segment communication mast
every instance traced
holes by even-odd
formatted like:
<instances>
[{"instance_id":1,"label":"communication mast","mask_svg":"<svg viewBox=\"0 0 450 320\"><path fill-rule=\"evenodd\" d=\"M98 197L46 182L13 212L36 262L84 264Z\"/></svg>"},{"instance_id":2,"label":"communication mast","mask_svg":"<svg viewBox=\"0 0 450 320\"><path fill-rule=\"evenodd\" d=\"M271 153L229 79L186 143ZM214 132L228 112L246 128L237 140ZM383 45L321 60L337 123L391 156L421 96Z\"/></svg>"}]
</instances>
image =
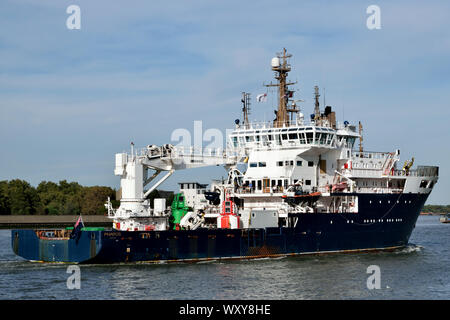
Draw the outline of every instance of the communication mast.
<instances>
[{"instance_id":1,"label":"communication mast","mask_svg":"<svg viewBox=\"0 0 450 320\"><path fill-rule=\"evenodd\" d=\"M289 126L289 117L288 112L297 112L298 110L294 107L290 109L287 108L288 100L293 95L293 91L289 91L288 85L289 86L297 83L287 82L287 74L291 71L291 67L288 59L293 56L287 53L286 49L284 48L282 53L278 53L277 56L272 59L272 70L276 72L275 79L279 82L275 84L270 83L265 87L278 87L279 97L278 109L276 112L276 117L274 121L274 127L278 127Z\"/></svg>"},{"instance_id":2,"label":"communication mast","mask_svg":"<svg viewBox=\"0 0 450 320\"><path fill-rule=\"evenodd\" d=\"M248 116L250 113L250 104L251 106L250 99L250 93L242 92L242 97L241 101L243 104L242 113L243 111L243 124L245 128L247 128L249 127L249 123Z\"/></svg>"},{"instance_id":3,"label":"communication mast","mask_svg":"<svg viewBox=\"0 0 450 320\"><path fill-rule=\"evenodd\" d=\"M315 98L315 104L314 119L316 122L319 118L320 120L320 110L319 99L320 95L319 92L319 88L318 86L314 86L314 88L315 94L314 92Z\"/></svg>"},{"instance_id":4,"label":"communication mast","mask_svg":"<svg viewBox=\"0 0 450 320\"><path fill-rule=\"evenodd\" d=\"M359 120L359 147L360 157L362 157L363 149L362 140L363 142L363 135L362 137L363 128L362 124Z\"/></svg>"}]
</instances>

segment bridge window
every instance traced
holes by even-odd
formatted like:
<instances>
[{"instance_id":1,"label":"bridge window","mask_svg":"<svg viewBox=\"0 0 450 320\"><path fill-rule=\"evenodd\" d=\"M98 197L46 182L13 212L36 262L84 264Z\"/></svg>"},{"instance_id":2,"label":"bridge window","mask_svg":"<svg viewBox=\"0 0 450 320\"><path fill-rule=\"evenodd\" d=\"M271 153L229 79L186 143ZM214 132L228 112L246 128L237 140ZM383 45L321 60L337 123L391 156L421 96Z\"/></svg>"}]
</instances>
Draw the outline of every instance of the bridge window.
<instances>
[{"instance_id":1,"label":"bridge window","mask_svg":"<svg viewBox=\"0 0 450 320\"><path fill-rule=\"evenodd\" d=\"M298 161L296 162L297 166L302 166L302 161Z\"/></svg>"},{"instance_id":2,"label":"bridge window","mask_svg":"<svg viewBox=\"0 0 450 320\"><path fill-rule=\"evenodd\" d=\"M352 149L356 138L354 137L348 137L348 139L347 146Z\"/></svg>"},{"instance_id":3,"label":"bridge window","mask_svg":"<svg viewBox=\"0 0 450 320\"><path fill-rule=\"evenodd\" d=\"M298 134L296 133L289 133L289 139L293 140L297 140L298 138Z\"/></svg>"},{"instance_id":4,"label":"bridge window","mask_svg":"<svg viewBox=\"0 0 450 320\"><path fill-rule=\"evenodd\" d=\"M283 161L278 161L277 164L277 166L281 167L282 165L283 167Z\"/></svg>"},{"instance_id":5,"label":"bridge window","mask_svg":"<svg viewBox=\"0 0 450 320\"><path fill-rule=\"evenodd\" d=\"M333 139L333 135L331 134L329 134L327 140L327 144L331 144Z\"/></svg>"},{"instance_id":6,"label":"bridge window","mask_svg":"<svg viewBox=\"0 0 450 320\"><path fill-rule=\"evenodd\" d=\"M320 138L322 135L322 134L316 131L315 136L315 144L317 144L321 143Z\"/></svg>"},{"instance_id":7,"label":"bridge window","mask_svg":"<svg viewBox=\"0 0 450 320\"><path fill-rule=\"evenodd\" d=\"M304 133L299 133L300 142L301 144L305 144L306 142L305 136Z\"/></svg>"},{"instance_id":8,"label":"bridge window","mask_svg":"<svg viewBox=\"0 0 450 320\"><path fill-rule=\"evenodd\" d=\"M428 181L426 180L422 180L420 184L420 188L426 188L428 183Z\"/></svg>"},{"instance_id":9,"label":"bridge window","mask_svg":"<svg viewBox=\"0 0 450 320\"><path fill-rule=\"evenodd\" d=\"M258 165L260 167L266 167L266 162L259 162Z\"/></svg>"},{"instance_id":10,"label":"bridge window","mask_svg":"<svg viewBox=\"0 0 450 320\"><path fill-rule=\"evenodd\" d=\"M307 186L311 185L311 180L305 180L305 185L309 185Z\"/></svg>"},{"instance_id":11,"label":"bridge window","mask_svg":"<svg viewBox=\"0 0 450 320\"><path fill-rule=\"evenodd\" d=\"M253 162L248 165L252 168L257 167L257 163Z\"/></svg>"},{"instance_id":12,"label":"bridge window","mask_svg":"<svg viewBox=\"0 0 450 320\"><path fill-rule=\"evenodd\" d=\"M281 138L280 134L276 134L278 135L275 135L275 140L277 145L281 145Z\"/></svg>"},{"instance_id":13,"label":"bridge window","mask_svg":"<svg viewBox=\"0 0 450 320\"><path fill-rule=\"evenodd\" d=\"M313 167L314 166L314 162L312 161L308 161L308 167Z\"/></svg>"}]
</instances>

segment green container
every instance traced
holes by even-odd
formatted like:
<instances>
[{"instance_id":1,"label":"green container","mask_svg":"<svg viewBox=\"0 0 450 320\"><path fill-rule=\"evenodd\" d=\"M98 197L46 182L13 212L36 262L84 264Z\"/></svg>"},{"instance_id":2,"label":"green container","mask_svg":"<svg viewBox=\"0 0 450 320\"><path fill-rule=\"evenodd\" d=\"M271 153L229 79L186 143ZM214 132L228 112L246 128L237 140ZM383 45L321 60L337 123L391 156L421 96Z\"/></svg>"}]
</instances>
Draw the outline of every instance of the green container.
<instances>
[{"instance_id":1,"label":"green container","mask_svg":"<svg viewBox=\"0 0 450 320\"><path fill-rule=\"evenodd\" d=\"M103 231L106 229L103 227L84 227L80 230L85 231ZM68 230L72 230L75 228L73 227L67 227L64 229Z\"/></svg>"},{"instance_id":2,"label":"green container","mask_svg":"<svg viewBox=\"0 0 450 320\"><path fill-rule=\"evenodd\" d=\"M85 231L103 231L106 229L103 227L84 227L80 230Z\"/></svg>"}]
</instances>

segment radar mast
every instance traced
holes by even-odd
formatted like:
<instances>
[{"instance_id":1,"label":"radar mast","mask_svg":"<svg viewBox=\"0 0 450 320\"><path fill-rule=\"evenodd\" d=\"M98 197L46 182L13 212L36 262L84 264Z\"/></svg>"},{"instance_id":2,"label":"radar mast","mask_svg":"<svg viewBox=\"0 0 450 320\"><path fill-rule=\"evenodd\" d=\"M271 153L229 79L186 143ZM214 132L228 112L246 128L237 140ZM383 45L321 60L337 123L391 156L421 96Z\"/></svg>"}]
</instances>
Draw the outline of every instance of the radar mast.
<instances>
[{"instance_id":1,"label":"radar mast","mask_svg":"<svg viewBox=\"0 0 450 320\"><path fill-rule=\"evenodd\" d=\"M277 56L272 59L272 70L276 72L275 75L275 79L279 82L274 84L272 83L264 86L269 87L278 87L279 98L278 109L275 113L276 113L276 117L274 121L274 127L278 127L289 126L289 112L293 113L299 111L294 106L290 109L287 108L288 103L288 99L293 96L293 91L289 90L288 86L296 84L296 82L287 82L287 75L291 70L291 66L288 60L292 55L287 53L286 49L284 48L282 53L278 53Z\"/></svg>"}]
</instances>

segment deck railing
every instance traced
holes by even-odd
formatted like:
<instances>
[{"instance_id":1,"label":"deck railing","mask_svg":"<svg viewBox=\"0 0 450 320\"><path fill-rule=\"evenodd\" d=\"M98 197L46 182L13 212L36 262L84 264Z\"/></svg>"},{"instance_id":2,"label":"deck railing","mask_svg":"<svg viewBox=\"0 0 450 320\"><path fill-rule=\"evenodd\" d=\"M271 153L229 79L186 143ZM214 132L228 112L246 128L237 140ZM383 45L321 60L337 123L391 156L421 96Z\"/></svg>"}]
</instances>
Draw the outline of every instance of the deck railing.
<instances>
[{"instance_id":1,"label":"deck railing","mask_svg":"<svg viewBox=\"0 0 450 320\"><path fill-rule=\"evenodd\" d=\"M439 172L439 167L433 166L419 166L415 169L411 170L394 170L392 174L390 175L397 176L408 176L425 177L429 177L438 176Z\"/></svg>"}]
</instances>

